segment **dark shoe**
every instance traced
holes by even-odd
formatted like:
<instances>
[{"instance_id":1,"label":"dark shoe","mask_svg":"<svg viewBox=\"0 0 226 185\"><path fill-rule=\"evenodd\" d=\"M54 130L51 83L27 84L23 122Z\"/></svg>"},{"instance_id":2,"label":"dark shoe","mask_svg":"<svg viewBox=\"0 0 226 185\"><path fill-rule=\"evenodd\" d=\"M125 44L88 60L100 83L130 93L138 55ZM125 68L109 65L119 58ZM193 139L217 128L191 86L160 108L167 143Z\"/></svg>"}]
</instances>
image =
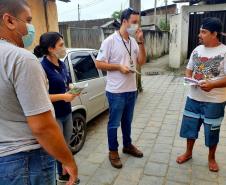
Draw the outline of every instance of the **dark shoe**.
<instances>
[{"instance_id":1,"label":"dark shoe","mask_svg":"<svg viewBox=\"0 0 226 185\"><path fill-rule=\"evenodd\" d=\"M58 179L56 180L59 182L65 182L69 181L70 176L67 174L65 175L59 175Z\"/></svg>"},{"instance_id":2,"label":"dark shoe","mask_svg":"<svg viewBox=\"0 0 226 185\"><path fill-rule=\"evenodd\" d=\"M115 168L119 169L122 168L122 164L119 156L118 151L110 151L109 154L109 159L111 163L111 165Z\"/></svg>"},{"instance_id":3,"label":"dark shoe","mask_svg":"<svg viewBox=\"0 0 226 185\"><path fill-rule=\"evenodd\" d=\"M129 154L133 156L138 158L142 158L143 157L143 153L139 150L133 145L128 146L130 147L124 147L123 149L123 153Z\"/></svg>"},{"instance_id":4,"label":"dark shoe","mask_svg":"<svg viewBox=\"0 0 226 185\"><path fill-rule=\"evenodd\" d=\"M70 176L67 174L65 175L59 175L58 179L57 180L58 182L65 183L69 181ZM74 183L74 185L78 185L80 183L80 179L76 179L78 180Z\"/></svg>"}]
</instances>

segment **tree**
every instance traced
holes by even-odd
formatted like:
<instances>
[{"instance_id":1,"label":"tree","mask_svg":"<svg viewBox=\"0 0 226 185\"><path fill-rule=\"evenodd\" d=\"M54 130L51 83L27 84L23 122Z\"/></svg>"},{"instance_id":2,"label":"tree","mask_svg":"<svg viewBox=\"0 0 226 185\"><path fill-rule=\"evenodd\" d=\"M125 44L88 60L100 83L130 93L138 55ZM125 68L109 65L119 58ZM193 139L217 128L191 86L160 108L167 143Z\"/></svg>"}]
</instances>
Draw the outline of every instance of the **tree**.
<instances>
[{"instance_id":1,"label":"tree","mask_svg":"<svg viewBox=\"0 0 226 185\"><path fill-rule=\"evenodd\" d=\"M120 19L122 11L122 10L118 11L114 11L111 17L117 20Z\"/></svg>"}]
</instances>

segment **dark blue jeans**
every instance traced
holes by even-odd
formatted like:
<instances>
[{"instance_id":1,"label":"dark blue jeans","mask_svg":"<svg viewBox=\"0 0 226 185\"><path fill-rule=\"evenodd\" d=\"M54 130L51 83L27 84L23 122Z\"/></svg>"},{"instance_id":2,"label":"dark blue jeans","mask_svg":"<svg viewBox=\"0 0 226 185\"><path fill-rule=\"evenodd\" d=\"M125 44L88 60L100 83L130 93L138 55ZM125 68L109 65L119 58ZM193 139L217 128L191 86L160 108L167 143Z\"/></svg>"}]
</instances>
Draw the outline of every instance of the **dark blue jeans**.
<instances>
[{"instance_id":1,"label":"dark blue jeans","mask_svg":"<svg viewBox=\"0 0 226 185\"><path fill-rule=\"evenodd\" d=\"M137 92L133 92L119 93L114 93L106 92L109 104L109 110L110 116L109 114L108 131L108 138L109 150L112 151L117 151L119 146L117 138L117 130L121 122L121 127L123 138L123 146L126 147L130 146L132 144L131 133L131 126L133 118L133 114L136 100L137 96Z\"/></svg>"},{"instance_id":2,"label":"dark blue jeans","mask_svg":"<svg viewBox=\"0 0 226 185\"><path fill-rule=\"evenodd\" d=\"M54 185L56 184L55 173L55 160L51 157L42 149L38 149L31 151L27 152L23 152L11 155L4 157L0 157L0 185Z\"/></svg>"},{"instance_id":3,"label":"dark blue jeans","mask_svg":"<svg viewBox=\"0 0 226 185\"><path fill-rule=\"evenodd\" d=\"M73 129L73 124L72 113L71 113L66 116L61 118L57 118L57 122L58 122L61 129L63 133L65 140L69 146L70 143L70 139L72 135ZM62 175L63 173L62 165L58 160L57 163L57 170L59 175Z\"/></svg>"}]
</instances>

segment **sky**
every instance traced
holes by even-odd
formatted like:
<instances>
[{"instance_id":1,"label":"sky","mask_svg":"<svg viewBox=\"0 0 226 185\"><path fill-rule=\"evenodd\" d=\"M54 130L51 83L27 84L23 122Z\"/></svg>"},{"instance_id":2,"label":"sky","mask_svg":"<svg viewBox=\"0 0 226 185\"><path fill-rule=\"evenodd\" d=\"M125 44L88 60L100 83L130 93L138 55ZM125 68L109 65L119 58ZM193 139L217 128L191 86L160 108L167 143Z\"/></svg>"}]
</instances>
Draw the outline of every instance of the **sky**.
<instances>
[{"instance_id":1,"label":"sky","mask_svg":"<svg viewBox=\"0 0 226 185\"><path fill-rule=\"evenodd\" d=\"M80 6L80 19L83 20L98 19L103 18L107 18L111 17L112 13L119 10L124 9L129 7L129 0L71 0L71 2L69 3L65 3L57 0L58 16L60 22L65 21L69 21L78 20L78 3ZM142 10L152 8L154 7L154 0L141 0L141 6ZM157 0L157 6L164 6L165 3L164 0ZM172 0L168 0L168 4L172 4Z\"/></svg>"}]
</instances>

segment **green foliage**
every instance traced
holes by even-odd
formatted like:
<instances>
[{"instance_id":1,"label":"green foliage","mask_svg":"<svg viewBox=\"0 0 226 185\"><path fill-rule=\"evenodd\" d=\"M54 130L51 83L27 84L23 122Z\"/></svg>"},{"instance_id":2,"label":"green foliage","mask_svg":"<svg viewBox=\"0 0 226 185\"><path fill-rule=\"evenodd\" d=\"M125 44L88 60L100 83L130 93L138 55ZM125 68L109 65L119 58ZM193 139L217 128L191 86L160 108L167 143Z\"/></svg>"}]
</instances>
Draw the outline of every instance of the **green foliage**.
<instances>
[{"instance_id":1,"label":"green foliage","mask_svg":"<svg viewBox=\"0 0 226 185\"><path fill-rule=\"evenodd\" d=\"M166 22L163 18L160 22L159 27L162 31L170 31L170 26L169 21L166 25Z\"/></svg>"},{"instance_id":2,"label":"green foliage","mask_svg":"<svg viewBox=\"0 0 226 185\"><path fill-rule=\"evenodd\" d=\"M120 10L121 11L117 11L113 12L112 16L111 17L115 19L120 19L121 17L121 15L122 11Z\"/></svg>"}]
</instances>

